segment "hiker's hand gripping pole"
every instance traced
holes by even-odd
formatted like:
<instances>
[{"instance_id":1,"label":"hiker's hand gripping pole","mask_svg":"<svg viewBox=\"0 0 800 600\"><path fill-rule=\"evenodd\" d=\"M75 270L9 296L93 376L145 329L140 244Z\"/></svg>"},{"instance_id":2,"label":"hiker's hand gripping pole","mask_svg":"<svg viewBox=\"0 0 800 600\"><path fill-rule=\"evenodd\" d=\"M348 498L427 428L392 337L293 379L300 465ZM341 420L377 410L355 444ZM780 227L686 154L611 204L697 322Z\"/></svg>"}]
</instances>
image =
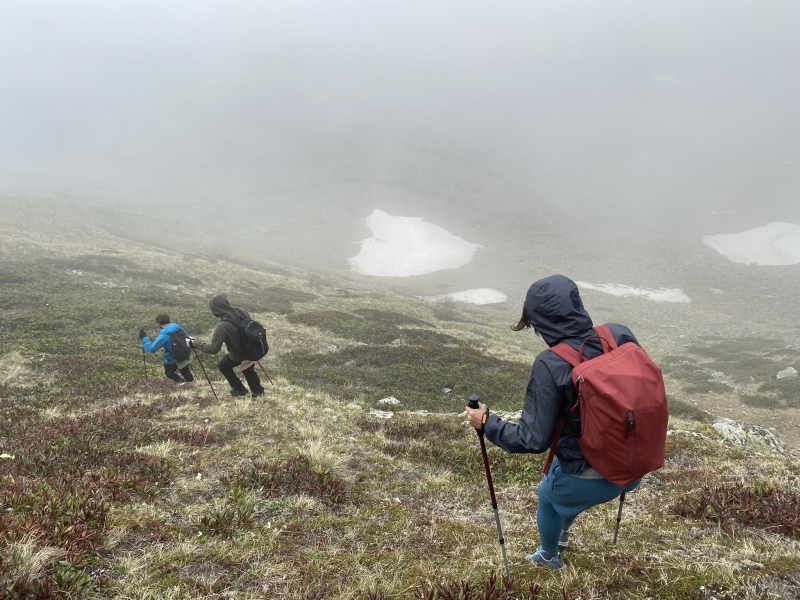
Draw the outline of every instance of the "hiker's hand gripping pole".
<instances>
[{"instance_id":1,"label":"hiker's hand gripping pole","mask_svg":"<svg viewBox=\"0 0 800 600\"><path fill-rule=\"evenodd\" d=\"M502 551L502 555L504 563L506 579L510 579L510 573L504 541L497 503L495 495L485 443L483 429L475 429L478 436L489 490L491 503L494 513L498 535L499 543ZM473 395L469 397L467 406L471 409L479 409L480 395ZM482 423L485 423L486 413L484 413Z\"/></svg>"}]
</instances>

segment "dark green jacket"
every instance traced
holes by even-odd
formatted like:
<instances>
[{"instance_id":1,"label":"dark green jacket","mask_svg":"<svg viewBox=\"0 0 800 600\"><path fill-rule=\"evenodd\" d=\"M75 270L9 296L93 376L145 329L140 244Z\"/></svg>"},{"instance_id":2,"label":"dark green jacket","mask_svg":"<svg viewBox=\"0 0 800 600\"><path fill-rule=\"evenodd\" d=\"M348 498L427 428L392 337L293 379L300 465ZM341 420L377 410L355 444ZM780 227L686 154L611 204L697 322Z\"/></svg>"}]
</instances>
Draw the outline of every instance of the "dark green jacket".
<instances>
[{"instance_id":1,"label":"dark green jacket","mask_svg":"<svg viewBox=\"0 0 800 600\"><path fill-rule=\"evenodd\" d=\"M215 326L211 341L207 343L194 342L194 347L199 351L210 354L217 354L224 343L232 361L240 363L243 359L240 354L241 346L241 340L240 333L236 325L222 320ZM227 317L236 320L241 318L230 304L225 294L217 294L210 299L209 306L212 314L222 319ZM238 309L249 319L249 314L242 309Z\"/></svg>"}]
</instances>

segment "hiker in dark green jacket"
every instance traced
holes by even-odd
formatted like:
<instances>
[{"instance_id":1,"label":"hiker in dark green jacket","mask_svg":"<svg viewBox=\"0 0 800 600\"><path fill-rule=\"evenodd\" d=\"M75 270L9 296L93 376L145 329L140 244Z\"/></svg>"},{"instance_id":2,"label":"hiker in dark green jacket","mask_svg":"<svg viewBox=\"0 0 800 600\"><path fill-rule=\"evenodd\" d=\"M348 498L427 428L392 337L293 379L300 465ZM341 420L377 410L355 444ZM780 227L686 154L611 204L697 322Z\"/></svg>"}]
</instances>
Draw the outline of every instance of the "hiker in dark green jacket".
<instances>
[{"instance_id":1,"label":"hiker in dark green jacket","mask_svg":"<svg viewBox=\"0 0 800 600\"><path fill-rule=\"evenodd\" d=\"M210 342L202 343L195 340L187 340L190 346L202 352L210 354L217 354L221 349L224 342L228 353L218 364L219 369L231 386L230 394L235 397L247 395L247 390L235 371L242 373L253 395L257 397L264 395L264 389L254 366L255 362L244 360L241 355L241 335L235 322L240 321L243 316L249 319L249 314L242 309L232 307L225 294L217 294L210 299L209 306L212 314L221 319L215 328Z\"/></svg>"}]
</instances>

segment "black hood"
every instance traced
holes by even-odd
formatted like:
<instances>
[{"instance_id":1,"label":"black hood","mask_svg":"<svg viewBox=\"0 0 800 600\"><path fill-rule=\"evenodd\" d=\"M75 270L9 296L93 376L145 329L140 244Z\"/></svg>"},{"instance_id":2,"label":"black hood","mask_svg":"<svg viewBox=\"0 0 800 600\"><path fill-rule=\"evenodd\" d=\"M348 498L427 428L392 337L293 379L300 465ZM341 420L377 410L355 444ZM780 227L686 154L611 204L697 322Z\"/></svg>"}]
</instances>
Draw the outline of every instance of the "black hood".
<instances>
[{"instance_id":1,"label":"black hood","mask_svg":"<svg viewBox=\"0 0 800 600\"><path fill-rule=\"evenodd\" d=\"M592 320L583 305L577 285L570 279L561 275L554 275L534 282L527 292L525 307L529 320L550 347L566 339L575 338L581 339L586 337L593 324Z\"/></svg>"},{"instance_id":2,"label":"black hood","mask_svg":"<svg viewBox=\"0 0 800 600\"><path fill-rule=\"evenodd\" d=\"M228 317L228 318L237 319L239 318L235 310L230 304L225 294L217 294L210 299L209 306L213 315L219 318L223 318Z\"/></svg>"}]
</instances>

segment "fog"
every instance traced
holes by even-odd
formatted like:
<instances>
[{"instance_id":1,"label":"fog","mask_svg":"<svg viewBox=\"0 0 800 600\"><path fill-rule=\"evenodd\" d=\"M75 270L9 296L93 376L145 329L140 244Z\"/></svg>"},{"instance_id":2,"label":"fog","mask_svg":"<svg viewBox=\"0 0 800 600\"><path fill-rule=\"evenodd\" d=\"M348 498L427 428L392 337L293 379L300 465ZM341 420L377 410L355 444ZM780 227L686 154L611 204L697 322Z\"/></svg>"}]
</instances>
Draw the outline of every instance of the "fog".
<instances>
[{"instance_id":1,"label":"fog","mask_svg":"<svg viewBox=\"0 0 800 600\"><path fill-rule=\"evenodd\" d=\"M690 236L702 248L701 235L733 233L775 221L800 222L800 4L793 1L534 2L404 1L274 2L4 1L0 11L0 191L57 196L113 205L225 238L246 224L263 232L264 251L302 256L345 269L352 243L369 235L363 221L374 209L431 220L490 250L499 231L529 227L544 237L561 226L617 225L611 238L638 228ZM321 253L321 241L334 250Z\"/></svg>"}]
</instances>

